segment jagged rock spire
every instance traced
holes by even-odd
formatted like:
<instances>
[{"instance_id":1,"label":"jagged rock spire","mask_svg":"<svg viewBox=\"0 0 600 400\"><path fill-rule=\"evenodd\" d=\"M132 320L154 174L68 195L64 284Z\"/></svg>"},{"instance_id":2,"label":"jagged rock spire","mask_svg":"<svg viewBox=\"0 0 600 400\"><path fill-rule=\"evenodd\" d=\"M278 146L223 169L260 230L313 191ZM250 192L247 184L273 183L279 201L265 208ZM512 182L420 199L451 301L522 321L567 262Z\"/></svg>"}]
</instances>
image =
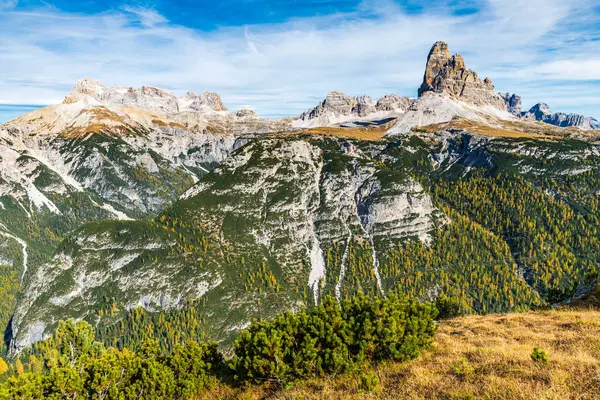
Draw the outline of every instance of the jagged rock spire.
<instances>
[{"instance_id":1,"label":"jagged rock spire","mask_svg":"<svg viewBox=\"0 0 600 400\"><path fill-rule=\"evenodd\" d=\"M423 82L418 92L419 96L428 91L434 91L434 80L447 64L450 59L450 53L448 45L445 42L439 41L434 44L429 53L426 66Z\"/></svg>"},{"instance_id":2,"label":"jagged rock spire","mask_svg":"<svg viewBox=\"0 0 600 400\"><path fill-rule=\"evenodd\" d=\"M515 94L505 93L500 93L500 96L506 101L508 111L515 116L520 117L522 113L522 102L521 97Z\"/></svg>"},{"instance_id":3,"label":"jagged rock spire","mask_svg":"<svg viewBox=\"0 0 600 400\"><path fill-rule=\"evenodd\" d=\"M418 91L419 97L428 92L444 93L455 99L479 105L491 105L504 110L507 108L506 103L498 94L494 92L494 86L489 78L482 80L478 77L477 73L467 68L463 57L459 54L450 55L449 47L445 42L439 41L432 46L427 61L423 82Z\"/></svg>"}]
</instances>

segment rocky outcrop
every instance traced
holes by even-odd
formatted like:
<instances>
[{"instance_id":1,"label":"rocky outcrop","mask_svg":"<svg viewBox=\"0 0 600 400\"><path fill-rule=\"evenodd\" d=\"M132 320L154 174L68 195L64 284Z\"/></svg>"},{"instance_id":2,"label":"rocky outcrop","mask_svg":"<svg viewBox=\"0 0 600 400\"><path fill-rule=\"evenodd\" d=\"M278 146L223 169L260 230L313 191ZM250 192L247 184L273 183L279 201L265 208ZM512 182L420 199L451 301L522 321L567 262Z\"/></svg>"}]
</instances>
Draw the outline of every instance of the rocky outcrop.
<instances>
[{"instance_id":1,"label":"rocky outcrop","mask_svg":"<svg viewBox=\"0 0 600 400\"><path fill-rule=\"evenodd\" d=\"M414 100L406 97L402 97L395 94L390 94L392 95L387 95L379 99L376 105L376 111L390 111L400 113L404 113L410 107Z\"/></svg>"},{"instance_id":2,"label":"rocky outcrop","mask_svg":"<svg viewBox=\"0 0 600 400\"><path fill-rule=\"evenodd\" d=\"M359 96L355 98L356 104L351 111L353 113L360 117L364 117L376 111L376 103L370 96L362 95L364 96Z\"/></svg>"},{"instance_id":3,"label":"rocky outcrop","mask_svg":"<svg viewBox=\"0 0 600 400\"><path fill-rule=\"evenodd\" d=\"M106 88L102 83L94 79L90 78L86 78L77 82L74 87L71 93L66 96L63 102L64 104L68 104L75 103L83 99L85 95L89 96L93 98L99 98L104 92Z\"/></svg>"},{"instance_id":4,"label":"rocky outcrop","mask_svg":"<svg viewBox=\"0 0 600 400\"><path fill-rule=\"evenodd\" d=\"M243 109L239 110L234 114L238 117L242 118L253 117L257 117L256 113L252 110L248 109Z\"/></svg>"},{"instance_id":5,"label":"rocky outcrop","mask_svg":"<svg viewBox=\"0 0 600 400\"><path fill-rule=\"evenodd\" d=\"M515 94L505 93L499 93L506 103L507 108L510 113L516 116L520 117L522 114L522 106L521 97Z\"/></svg>"},{"instance_id":6,"label":"rocky outcrop","mask_svg":"<svg viewBox=\"0 0 600 400\"><path fill-rule=\"evenodd\" d=\"M228 110L223 103L219 95L214 92L205 92L199 95L189 91L186 95L178 99L178 110L179 112L191 110L196 111L204 111L207 106L209 110L213 110L219 112Z\"/></svg>"},{"instance_id":7,"label":"rocky outcrop","mask_svg":"<svg viewBox=\"0 0 600 400\"><path fill-rule=\"evenodd\" d=\"M589 130L600 129L600 121L597 120L591 117L586 117L579 114L569 114L558 112L554 114L546 103L538 103L532 107L529 111L522 113L522 117L526 119L539 121L561 127L578 127L585 130Z\"/></svg>"},{"instance_id":8,"label":"rocky outcrop","mask_svg":"<svg viewBox=\"0 0 600 400\"><path fill-rule=\"evenodd\" d=\"M491 105L502 110L506 110L506 104L502 97L494 92L494 86L488 77L483 80L479 79L477 73L471 70L466 68L464 58L459 54L451 55L447 44L440 41L435 43L430 51L427 61L423 82L418 91L419 97L428 92L444 93L455 99L481 106L484 105Z\"/></svg>"},{"instance_id":9,"label":"rocky outcrop","mask_svg":"<svg viewBox=\"0 0 600 400\"><path fill-rule=\"evenodd\" d=\"M357 104L357 100L344 93L333 91L328 94L323 102L316 107L301 114L300 119L305 120L316 119L324 115L329 114L336 116L341 116L350 115Z\"/></svg>"},{"instance_id":10,"label":"rocky outcrop","mask_svg":"<svg viewBox=\"0 0 600 400\"><path fill-rule=\"evenodd\" d=\"M397 117L406 111L409 107L413 100L393 94L384 96L376 102L369 96L364 95L355 97L339 92L332 92L327 95L324 101L317 106L303 113L296 122L295 126L301 128L311 128L321 126L330 126L353 121L371 121Z\"/></svg>"}]
</instances>

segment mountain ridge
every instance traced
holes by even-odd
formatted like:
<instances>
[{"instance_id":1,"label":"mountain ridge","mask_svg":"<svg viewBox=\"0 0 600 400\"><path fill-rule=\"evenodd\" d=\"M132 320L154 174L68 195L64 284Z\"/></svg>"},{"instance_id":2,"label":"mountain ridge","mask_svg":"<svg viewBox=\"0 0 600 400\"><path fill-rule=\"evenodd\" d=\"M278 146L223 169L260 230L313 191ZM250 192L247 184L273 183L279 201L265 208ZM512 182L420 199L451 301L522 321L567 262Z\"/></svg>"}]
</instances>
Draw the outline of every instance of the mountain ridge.
<instances>
[{"instance_id":1,"label":"mountain ridge","mask_svg":"<svg viewBox=\"0 0 600 400\"><path fill-rule=\"evenodd\" d=\"M482 80L440 41L430 51L418 99L387 95L377 100L332 91L325 100L296 119L265 120L249 110L228 111L216 93L176 96L158 88L108 88L91 78L78 82L63 104L36 110L0 126L0 234L6 239L0 249L0 272L10 277L10 292L0 321L7 324L11 314L11 352L16 352L47 336L60 318L82 317L108 329L126 313L140 306L148 311L183 310L193 301L201 301L207 334L227 345L234 332L254 317L269 316L288 309L316 303L327 293L340 299L358 289L373 294L397 290L428 301L445 292L459 297L465 312L513 311L565 301L593 287L594 242L599 146L593 131L538 122L538 114L552 122L543 106L526 118L516 115L521 103L517 95L499 95L489 79ZM542 240L550 244L552 252L530 255L529 246ZM563 220L564 237L556 236L557 225L550 215ZM116 312L107 319L103 310L115 303ZM560 256L571 260L563 269L555 259ZM444 251L451 245L462 257ZM573 234L577 230L588 232L584 238ZM374 128L378 135L360 136Z\"/></svg>"}]
</instances>

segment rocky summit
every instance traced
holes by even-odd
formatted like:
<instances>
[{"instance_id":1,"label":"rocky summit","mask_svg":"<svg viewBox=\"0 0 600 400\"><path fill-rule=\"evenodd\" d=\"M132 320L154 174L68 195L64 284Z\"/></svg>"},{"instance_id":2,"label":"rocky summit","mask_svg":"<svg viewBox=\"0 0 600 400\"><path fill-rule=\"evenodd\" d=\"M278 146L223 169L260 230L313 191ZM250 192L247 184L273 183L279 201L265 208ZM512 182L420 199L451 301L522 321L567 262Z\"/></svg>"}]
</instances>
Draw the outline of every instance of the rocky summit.
<instances>
[{"instance_id":1,"label":"rocky summit","mask_svg":"<svg viewBox=\"0 0 600 400\"><path fill-rule=\"evenodd\" d=\"M521 97L515 94L505 93L499 93L506 103L507 108L510 113L518 117L522 117L522 102Z\"/></svg>"},{"instance_id":2,"label":"rocky summit","mask_svg":"<svg viewBox=\"0 0 600 400\"><path fill-rule=\"evenodd\" d=\"M560 304L581 297L595 288L598 275L598 184L600 178L598 122L591 118L555 113L542 103L522 113L520 96L497 93L489 78L483 80L441 41L430 50L417 99L390 94L376 100L366 95L353 96L331 91L323 101L298 117L267 119L248 109L229 111L215 92L178 96L158 87L109 87L91 78L78 82L63 103L33 111L0 126L0 279L0 321L6 329L7 343L13 356L50 335L60 320L71 317L90 321L103 341L127 340L131 319L151 321L163 338L165 320L192 318L196 323L181 328L181 335L216 339L222 348L230 349L233 337L254 319L317 304L328 294L340 300L360 292L372 295L397 292L423 300L453 297L462 313L508 312Z\"/></svg>"},{"instance_id":3,"label":"rocky summit","mask_svg":"<svg viewBox=\"0 0 600 400\"><path fill-rule=\"evenodd\" d=\"M505 109L506 105L504 100L498 94L494 92L494 87L490 78L480 79L476 72L466 68L464 57L457 53L451 56L449 46L445 43L440 41L435 43L431 49L428 57L423 82L418 91L419 96L431 91L446 94L453 98L478 105L491 105L500 109Z\"/></svg>"},{"instance_id":4,"label":"rocky summit","mask_svg":"<svg viewBox=\"0 0 600 400\"><path fill-rule=\"evenodd\" d=\"M412 101L408 98L392 94L384 96L376 102L369 96L365 95L353 97L341 92L331 92L326 97L322 103L300 115L299 119L293 123L295 127L302 128L324 126L328 126L350 122L382 120L388 118L394 118L406 112Z\"/></svg>"}]
</instances>

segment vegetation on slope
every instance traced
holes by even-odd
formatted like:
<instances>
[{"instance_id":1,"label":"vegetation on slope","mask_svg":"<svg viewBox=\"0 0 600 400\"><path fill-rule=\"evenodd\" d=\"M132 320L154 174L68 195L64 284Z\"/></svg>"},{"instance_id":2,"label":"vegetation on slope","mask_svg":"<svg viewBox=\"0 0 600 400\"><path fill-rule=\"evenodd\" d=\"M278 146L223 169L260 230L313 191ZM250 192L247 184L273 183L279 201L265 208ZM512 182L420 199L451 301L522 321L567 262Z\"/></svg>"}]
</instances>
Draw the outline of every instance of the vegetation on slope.
<instances>
[{"instance_id":1,"label":"vegetation on slope","mask_svg":"<svg viewBox=\"0 0 600 400\"><path fill-rule=\"evenodd\" d=\"M130 349L106 348L94 338L93 328L89 324L72 320L61 322L53 337L38 343L32 351L22 355L9 369L2 361L0 373L0 399L68 399L85 398L110 399L187 399L215 384L217 380L233 382L237 385L253 382L267 382L275 388L300 378L322 376L355 370L365 363L389 359L406 360L417 357L423 349L430 345L435 329L433 318L438 314L434 306L391 296L387 298L375 298L359 295L340 304L334 298L325 298L322 305L295 313L287 312L271 321L255 321L235 342L232 359L227 364L215 344L192 341L179 343L167 351L162 351L154 337L141 342L137 352Z\"/></svg>"},{"instance_id":2,"label":"vegetation on slope","mask_svg":"<svg viewBox=\"0 0 600 400\"><path fill-rule=\"evenodd\" d=\"M578 140L546 141L529 138L496 138L490 140L464 133L444 133L443 141L426 134L372 142L314 135L273 135L257 139L238 149L228 161L202 179L198 193L167 208L153 221L112 221L88 224L64 241L58 252L73 260L72 268L53 268L59 275L50 282L40 281L45 294L33 300L27 315L17 322L22 334L37 321L42 321L48 334L57 319L84 318L96 327L98 336L108 346L124 346L140 341L138 325L160 338L160 347L166 349L182 338L219 340L222 348L230 347L234 334L254 317L273 317L276 313L312 304L314 296L307 284L312 264L306 251L311 239L298 240L297 232L314 230L324 254L325 274L319 291L324 295L339 295L342 300L360 291L371 294L396 292L430 302L443 294L457 301L462 314L529 310L563 302L592 290L598 278L600 220L598 216L600 170L594 145ZM374 203L396 206L393 199L406 197L410 182L417 182L433 205L428 240L408 235L392 238L387 233L410 225L421 216L418 209L397 225L365 227L373 216L364 211ZM86 289L85 295L69 296L78 287L75 278L93 274L107 279ZM357 189L343 190L352 183L368 188L359 202ZM139 304L150 310L171 309L159 316L134 308ZM377 258L379 278L375 273L374 254Z\"/></svg>"}]
</instances>

